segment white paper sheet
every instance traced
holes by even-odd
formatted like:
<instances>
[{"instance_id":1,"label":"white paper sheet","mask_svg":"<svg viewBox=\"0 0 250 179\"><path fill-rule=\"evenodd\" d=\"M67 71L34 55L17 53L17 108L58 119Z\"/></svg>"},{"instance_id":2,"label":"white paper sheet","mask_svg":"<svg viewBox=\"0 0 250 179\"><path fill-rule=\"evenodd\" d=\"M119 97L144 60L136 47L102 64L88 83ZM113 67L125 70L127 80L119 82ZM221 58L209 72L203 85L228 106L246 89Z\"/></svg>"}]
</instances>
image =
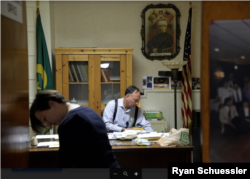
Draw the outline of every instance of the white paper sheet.
<instances>
[{"instance_id":1,"label":"white paper sheet","mask_svg":"<svg viewBox=\"0 0 250 179\"><path fill-rule=\"evenodd\" d=\"M48 142L39 142L37 146L38 147L49 147L50 148L59 147L59 141L52 141Z\"/></svg>"},{"instance_id":2,"label":"white paper sheet","mask_svg":"<svg viewBox=\"0 0 250 179\"><path fill-rule=\"evenodd\" d=\"M56 135L36 135L36 138L39 139L51 139L49 138L55 139L59 139L59 138L58 134L54 134Z\"/></svg>"}]
</instances>

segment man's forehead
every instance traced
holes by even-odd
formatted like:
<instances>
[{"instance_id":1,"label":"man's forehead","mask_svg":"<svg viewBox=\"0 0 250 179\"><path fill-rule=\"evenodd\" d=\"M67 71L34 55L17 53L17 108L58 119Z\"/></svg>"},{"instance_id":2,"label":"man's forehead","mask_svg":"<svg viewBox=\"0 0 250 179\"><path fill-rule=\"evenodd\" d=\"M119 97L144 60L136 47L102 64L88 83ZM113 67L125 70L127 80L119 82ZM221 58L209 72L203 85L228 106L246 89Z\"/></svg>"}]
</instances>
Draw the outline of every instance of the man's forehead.
<instances>
[{"instance_id":1,"label":"man's forehead","mask_svg":"<svg viewBox=\"0 0 250 179\"><path fill-rule=\"evenodd\" d=\"M132 95L134 98L137 97L139 98L140 96L140 92L138 91L134 91L132 94Z\"/></svg>"}]
</instances>

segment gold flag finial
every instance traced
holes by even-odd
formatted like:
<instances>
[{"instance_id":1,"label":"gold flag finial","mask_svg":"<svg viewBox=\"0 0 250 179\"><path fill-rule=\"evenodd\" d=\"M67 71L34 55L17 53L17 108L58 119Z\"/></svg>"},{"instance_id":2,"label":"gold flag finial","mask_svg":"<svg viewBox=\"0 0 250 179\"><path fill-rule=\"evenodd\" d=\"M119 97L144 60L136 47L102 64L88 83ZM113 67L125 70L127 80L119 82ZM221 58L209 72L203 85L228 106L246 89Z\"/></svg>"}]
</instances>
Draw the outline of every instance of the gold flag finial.
<instances>
[{"instance_id":1,"label":"gold flag finial","mask_svg":"<svg viewBox=\"0 0 250 179\"><path fill-rule=\"evenodd\" d=\"M37 1L37 9L39 9L39 1Z\"/></svg>"},{"instance_id":2,"label":"gold flag finial","mask_svg":"<svg viewBox=\"0 0 250 179\"><path fill-rule=\"evenodd\" d=\"M190 9L192 6L192 2L190 0L189 5Z\"/></svg>"}]
</instances>

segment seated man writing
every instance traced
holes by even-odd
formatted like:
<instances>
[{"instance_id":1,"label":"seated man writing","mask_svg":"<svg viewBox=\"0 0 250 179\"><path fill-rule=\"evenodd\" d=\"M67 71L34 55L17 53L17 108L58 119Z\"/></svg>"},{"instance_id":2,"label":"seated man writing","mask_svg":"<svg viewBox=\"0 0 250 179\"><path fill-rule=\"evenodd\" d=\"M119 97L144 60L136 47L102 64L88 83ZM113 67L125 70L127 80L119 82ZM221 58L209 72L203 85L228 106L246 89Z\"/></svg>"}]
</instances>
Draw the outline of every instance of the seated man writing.
<instances>
[{"instance_id":1,"label":"seated man writing","mask_svg":"<svg viewBox=\"0 0 250 179\"><path fill-rule=\"evenodd\" d=\"M136 107L139 102L140 98L140 92L138 88L134 86L131 86L126 89L124 97L117 100L113 100L108 103L104 110L103 119L105 124L108 131L112 131L121 132L127 129L134 129L131 127L135 127L135 126L144 128L145 131L149 132L153 132L153 129L151 128L151 124L146 120L140 108Z\"/></svg>"}]
</instances>

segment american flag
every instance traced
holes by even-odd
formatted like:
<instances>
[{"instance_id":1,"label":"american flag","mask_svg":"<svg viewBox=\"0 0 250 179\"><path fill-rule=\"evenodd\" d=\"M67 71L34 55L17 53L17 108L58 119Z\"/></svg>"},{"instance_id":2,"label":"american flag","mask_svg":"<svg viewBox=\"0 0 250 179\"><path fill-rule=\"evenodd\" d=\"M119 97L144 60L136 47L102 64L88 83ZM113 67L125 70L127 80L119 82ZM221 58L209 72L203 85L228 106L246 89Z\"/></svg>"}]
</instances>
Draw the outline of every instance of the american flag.
<instances>
[{"instance_id":1,"label":"american flag","mask_svg":"<svg viewBox=\"0 0 250 179\"><path fill-rule=\"evenodd\" d=\"M192 84L191 65L191 42L190 44L191 38L191 26L192 12L192 8L190 8L189 11L188 23L187 26L185 38L184 52L183 61L188 61L188 63L183 67L182 74L182 106L181 110L182 114L183 126L184 128L188 128L190 125L192 118Z\"/></svg>"},{"instance_id":2,"label":"american flag","mask_svg":"<svg viewBox=\"0 0 250 179\"><path fill-rule=\"evenodd\" d=\"M170 13L168 12L164 12L166 13L162 15L169 20L171 23L171 19L172 20L174 16Z\"/></svg>"}]
</instances>

